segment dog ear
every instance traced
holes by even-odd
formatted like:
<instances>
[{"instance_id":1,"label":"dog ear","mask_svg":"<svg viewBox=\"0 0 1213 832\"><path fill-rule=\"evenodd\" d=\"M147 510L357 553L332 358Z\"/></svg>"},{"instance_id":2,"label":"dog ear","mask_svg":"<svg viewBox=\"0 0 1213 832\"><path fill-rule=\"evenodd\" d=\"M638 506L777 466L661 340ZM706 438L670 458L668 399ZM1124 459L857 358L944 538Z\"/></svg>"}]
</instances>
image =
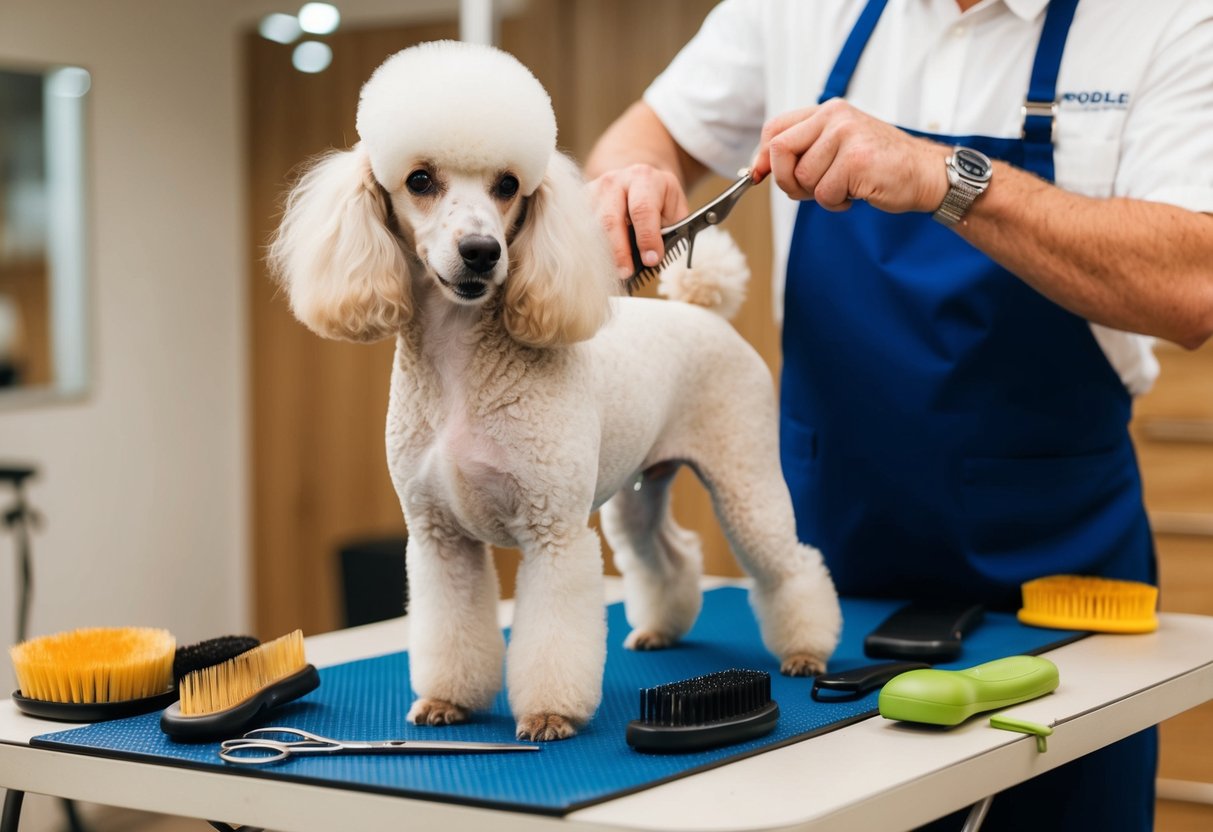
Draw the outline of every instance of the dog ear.
<instances>
[{"instance_id":1,"label":"dog ear","mask_svg":"<svg viewBox=\"0 0 1213 832\"><path fill-rule=\"evenodd\" d=\"M350 150L331 152L319 158L300 179L287 198L284 215L267 254L272 273L287 291L292 311L301 322L323 337L364 342L374 341L397 333L411 317L407 264L401 241L389 228L388 198L374 178L366 151L359 145Z\"/></svg>"},{"instance_id":2,"label":"dog ear","mask_svg":"<svg viewBox=\"0 0 1213 832\"><path fill-rule=\"evenodd\" d=\"M618 282L605 235L590 204L586 185L575 163L557 151L551 157L544 178L527 205L527 217L509 246L511 270L505 284L504 324L515 339L527 345L541 347L563 345L591 338L610 315L610 296L618 292Z\"/></svg>"}]
</instances>

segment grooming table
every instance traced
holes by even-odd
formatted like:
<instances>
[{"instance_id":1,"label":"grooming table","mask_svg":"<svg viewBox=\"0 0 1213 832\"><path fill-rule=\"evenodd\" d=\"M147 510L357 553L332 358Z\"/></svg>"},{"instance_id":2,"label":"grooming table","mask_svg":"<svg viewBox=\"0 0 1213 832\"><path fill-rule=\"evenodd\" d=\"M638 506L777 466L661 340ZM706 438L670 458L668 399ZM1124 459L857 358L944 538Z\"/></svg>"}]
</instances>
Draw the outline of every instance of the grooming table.
<instances>
[{"instance_id":1,"label":"grooming table","mask_svg":"<svg viewBox=\"0 0 1213 832\"><path fill-rule=\"evenodd\" d=\"M284 830L319 830L381 827L407 822L409 828L492 829L754 829L775 827L805 829L901 829L946 814L1213 697L1213 618L1167 615L1158 634L1129 637L1094 636L1048 653L1061 670L1062 685L1056 694L1015 707L1015 716L1055 725L1047 754L1037 754L1033 738L989 729L980 717L948 732L914 730L879 719L864 719L834 731L583 808L595 798L567 801L574 809L560 818L531 813L546 810L530 801L531 812L482 807L502 803L497 797L469 806L360 790L334 782L323 785L285 777L235 776L220 768L192 768L31 747L32 737L62 731L65 726L21 717L9 701L0 702L0 786L161 812L229 820ZM397 620L309 639L309 658L323 667L392 653L407 643L407 620ZM502 604L502 623L507 625L512 605ZM613 580L607 590L617 598L621 587Z\"/></svg>"}]
</instances>

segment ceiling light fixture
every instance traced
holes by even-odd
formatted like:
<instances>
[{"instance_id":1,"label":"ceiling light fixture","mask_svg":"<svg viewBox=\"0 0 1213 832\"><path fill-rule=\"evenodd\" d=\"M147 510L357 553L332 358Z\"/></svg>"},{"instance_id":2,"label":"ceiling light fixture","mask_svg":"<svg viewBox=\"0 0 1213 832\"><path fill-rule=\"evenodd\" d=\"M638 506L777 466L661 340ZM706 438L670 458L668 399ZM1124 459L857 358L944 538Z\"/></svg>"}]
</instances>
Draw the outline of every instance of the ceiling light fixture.
<instances>
[{"instance_id":1,"label":"ceiling light fixture","mask_svg":"<svg viewBox=\"0 0 1213 832\"><path fill-rule=\"evenodd\" d=\"M292 63L297 70L306 73L319 73L330 65L332 58L332 50L327 44L317 41L304 41L295 47L292 56Z\"/></svg>"},{"instance_id":2,"label":"ceiling light fixture","mask_svg":"<svg viewBox=\"0 0 1213 832\"><path fill-rule=\"evenodd\" d=\"M340 12L333 4L318 2L310 2L303 5L299 10L298 17L299 24L303 31L311 34L322 35L330 34L338 28L340 21Z\"/></svg>"}]
</instances>

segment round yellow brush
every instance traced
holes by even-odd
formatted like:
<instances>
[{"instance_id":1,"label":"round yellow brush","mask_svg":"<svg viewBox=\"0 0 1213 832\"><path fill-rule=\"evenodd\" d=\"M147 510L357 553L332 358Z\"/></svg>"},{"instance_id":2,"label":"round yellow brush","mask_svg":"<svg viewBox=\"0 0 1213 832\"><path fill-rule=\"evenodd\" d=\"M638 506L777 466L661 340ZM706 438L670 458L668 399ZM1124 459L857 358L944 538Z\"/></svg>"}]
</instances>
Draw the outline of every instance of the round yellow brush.
<instances>
[{"instance_id":1,"label":"round yellow brush","mask_svg":"<svg viewBox=\"0 0 1213 832\"><path fill-rule=\"evenodd\" d=\"M1152 632L1159 627L1156 611L1158 588L1141 582L1087 576L1059 575L1041 578L1022 584L1023 607L1018 614L1019 621L1028 625L1048 628L1131 634Z\"/></svg>"},{"instance_id":2,"label":"round yellow brush","mask_svg":"<svg viewBox=\"0 0 1213 832\"><path fill-rule=\"evenodd\" d=\"M131 715L164 707L174 697L172 667L177 643L171 633L161 629L126 627L122 628L86 628L35 638L12 647L9 652L20 688L13 698L20 709L29 714L46 718L70 721L93 721Z\"/></svg>"}]
</instances>

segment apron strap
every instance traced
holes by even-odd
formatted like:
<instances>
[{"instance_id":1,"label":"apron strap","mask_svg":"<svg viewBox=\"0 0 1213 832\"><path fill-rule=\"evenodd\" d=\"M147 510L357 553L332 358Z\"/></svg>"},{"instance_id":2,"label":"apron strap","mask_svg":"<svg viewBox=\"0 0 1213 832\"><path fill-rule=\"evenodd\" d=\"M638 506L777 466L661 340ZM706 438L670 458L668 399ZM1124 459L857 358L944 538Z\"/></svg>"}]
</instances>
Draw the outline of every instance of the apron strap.
<instances>
[{"instance_id":1,"label":"apron strap","mask_svg":"<svg viewBox=\"0 0 1213 832\"><path fill-rule=\"evenodd\" d=\"M1022 137L1025 153L1024 165L1026 169L1050 182L1054 181L1053 143L1057 110L1057 78L1066 42L1078 0L1050 0L1035 58L1023 111ZM869 0L856 21L836 60L818 100L819 104L845 94L852 76L886 5L888 0Z\"/></svg>"},{"instance_id":2,"label":"apron strap","mask_svg":"<svg viewBox=\"0 0 1213 832\"><path fill-rule=\"evenodd\" d=\"M886 0L869 0L852 29L831 71L824 88L818 100L819 104L836 97L843 97L862 54L888 1Z\"/></svg>"},{"instance_id":3,"label":"apron strap","mask_svg":"<svg viewBox=\"0 0 1213 832\"><path fill-rule=\"evenodd\" d=\"M1079 0L1050 0L1034 61L1028 92L1023 109L1022 135L1025 153L1025 168L1050 182L1054 181L1053 146L1058 105L1056 88L1059 69L1069 31Z\"/></svg>"}]
</instances>

